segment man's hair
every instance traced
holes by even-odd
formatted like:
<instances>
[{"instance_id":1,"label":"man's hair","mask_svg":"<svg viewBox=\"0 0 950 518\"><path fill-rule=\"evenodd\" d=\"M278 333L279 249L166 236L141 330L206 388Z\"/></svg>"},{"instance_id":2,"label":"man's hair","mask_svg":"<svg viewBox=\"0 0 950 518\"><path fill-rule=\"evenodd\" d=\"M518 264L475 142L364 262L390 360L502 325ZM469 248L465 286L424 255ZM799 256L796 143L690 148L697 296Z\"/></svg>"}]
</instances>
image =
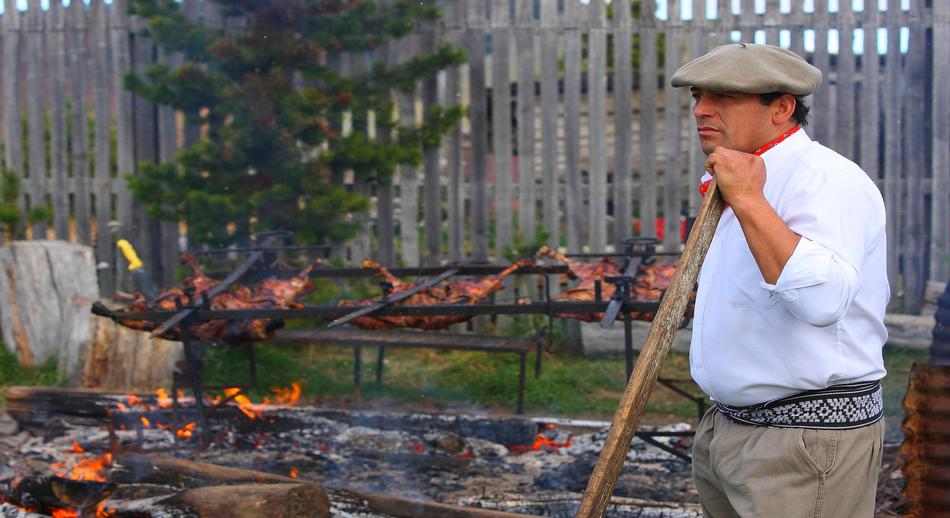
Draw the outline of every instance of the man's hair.
<instances>
[{"instance_id":1,"label":"man's hair","mask_svg":"<svg viewBox=\"0 0 950 518\"><path fill-rule=\"evenodd\" d=\"M792 117L799 125L803 127L807 125L807 121L810 108L805 104L804 99L805 96L794 96L793 94L796 104ZM777 99L786 94L779 92L760 94L760 102L765 105L769 105Z\"/></svg>"}]
</instances>

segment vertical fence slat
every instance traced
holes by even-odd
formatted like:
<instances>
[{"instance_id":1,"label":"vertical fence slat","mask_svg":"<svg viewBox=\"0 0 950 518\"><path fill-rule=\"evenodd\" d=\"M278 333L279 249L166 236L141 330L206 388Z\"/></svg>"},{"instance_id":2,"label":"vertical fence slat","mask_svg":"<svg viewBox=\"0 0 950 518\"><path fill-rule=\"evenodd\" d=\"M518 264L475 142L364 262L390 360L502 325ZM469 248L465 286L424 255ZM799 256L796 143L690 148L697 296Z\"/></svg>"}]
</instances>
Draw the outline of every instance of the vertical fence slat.
<instances>
[{"instance_id":1,"label":"vertical fence slat","mask_svg":"<svg viewBox=\"0 0 950 518\"><path fill-rule=\"evenodd\" d=\"M894 301L898 301L900 249L902 240L899 230L900 226L902 199L901 164L902 143L900 133L901 121L900 117L901 91L899 87L901 70L898 32L899 0L888 0L886 14L887 40L887 50L885 64L885 79L883 87L885 140L884 179L884 194L887 223L886 233L888 238L887 260L889 281Z\"/></svg>"},{"instance_id":2,"label":"vertical fence slat","mask_svg":"<svg viewBox=\"0 0 950 518\"><path fill-rule=\"evenodd\" d=\"M814 0L814 30L815 47L813 63L816 67L823 71L823 80L814 94L813 126L815 139L826 145L832 145L828 114L832 106L830 98L830 83L828 41L829 14L826 0Z\"/></svg>"},{"instance_id":3,"label":"vertical fence slat","mask_svg":"<svg viewBox=\"0 0 950 518\"><path fill-rule=\"evenodd\" d=\"M66 61L65 28L65 13L61 2L53 1L47 14L51 20L50 26L52 30L47 32L47 51L50 58L49 70L51 71L51 90L50 137L52 188L51 196L55 237L60 240L69 240L69 224L70 214L68 200L65 97Z\"/></svg>"},{"instance_id":4,"label":"vertical fence slat","mask_svg":"<svg viewBox=\"0 0 950 518\"><path fill-rule=\"evenodd\" d=\"M689 130L688 148L689 166L686 177L688 194L688 214L691 216L697 213L699 205L699 194L695 186L702 174L705 157L701 149L694 123L690 122L688 126ZM693 20L690 28L689 47L689 58L693 59L705 53L706 43L706 27L705 0L693 0Z\"/></svg>"},{"instance_id":5,"label":"vertical fence slat","mask_svg":"<svg viewBox=\"0 0 950 518\"><path fill-rule=\"evenodd\" d=\"M764 20L766 43L772 45L779 45L779 27L782 23L782 16L780 12L781 0L766 0Z\"/></svg>"},{"instance_id":6,"label":"vertical fence slat","mask_svg":"<svg viewBox=\"0 0 950 518\"><path fill-rule=\"evenodd\" d=\"M632 216L631 198L633 127L633 100L632 51L631 9L630 0L614 0L614 107L615 137L613 186L614 220L614 237L613 242L617 250L621 250L623 240L630 237Z\"/></svg>"},{"instance_id":7,"label":"vertical fence slat","mask_svg":"<svg viewBox=\"0 0 950 518\"><path fill-rule=\"evenodd\" d=\"M603 0L591 0L588 20L591 27L588 36L587 80L589 105L588 112L589 197L588 202L589 246L592 251L604 251L607 243L607 165L606 132L607 121L606 104L607 32L605 26L605 5Z\"/></svg>"},{"instance_id":8,"label":"vertical fence slat","mask_svg":"<svg viewBox=\"0 0 950 518\"><path fill-rule=\"evenodd\" d=\"M850 159L855 159L855 98L855 57L853 48L854 28L854 15L852 2L847 1L839 2L838 22L839 48L836 75L836 90L837 94L836 115L835 147L838 152Z\"/></svg>"},{"instance_id":9,"label":"vertical fence slat","mask_svg":"<svg viewBox=\"0 0 950 518\"><path fill-rule=\"evenodd\" d=\"M441 254L442 215L440 163L440 146L432 146L424 150L424 202L423 206L426 242L426 251L424 263L428 265L438 264ZM438 104L438 76L434 74L423 81L422 95L423 107L426 113ZM422 36L424 48L432 49L436 48L438 37L433 26L423 32Z\"/></svg>"},{"instance_id":10,"label":"vertical fence slat","mask_svg":"<svg viewBox=\"0 0 950 518\"><path fill-rule=\"evenodd\" d=\"M664 178L663 213L665 222L663 243L666 250L676 250L680 242L679 230L680 194L682 183L682 123L680 106L683 89L670 86L670 79L680 64L681 23L679 5L679 0L670 0L668 4L670 22L665 35L665 51L664 96L666 155L664 167Z\"/></svg>"},{"instance_id":11,"label":"vertical fence slat","mask_svg":"<svg viewBox=\"0 0 950 518\"><path fill-rule=\"evenodd\" d=\"M124 88L124 78L131 70L131 57L129 19L127 9L127 0L113 0L111 5L110 24L110 44L112 48L113 70L112 75L116 109L116 150L117 176L114 183L116 217L123 232L131 232L131 235L138 235L144 228L135 228L131 196L125 176L135 171L135 156L133 127L133 104L131 92ZM122 264L116 267L117 286L126 290L131 289L131 278L126 267ZM154 138L154 130L148 133ZM148 146L153 147L153 143Z\"/></svg>"},{"instance_id":12,"label":"vertical fence slat","mask_svg":"<svg viewBox=\"0 0 950 518\"><path fill-rule=\"evenodd\" d=\"M657 72L655 0L642 0L640 20L640 123L640 206L639 215L641 236L656 237L655 220L657 216L656 120L657 100Z\"/></svg>"},{"instance_id":13,"label":"vertical fence slat","mask_svg":"<svg viewBox=\"0 0 950 518\"><path fill-rule=\"evenodd\" d=\"M159 272L153 272L153 275L157 275L157 281L163 286L171 286L175 280L175 267L178 256L179 246L179 226L177 221L161 221L160 226L160 258L161 268ZM169 162L174 160L178 147L178 139L176 117L176 112L170 107L164 106L158 108L158 153L160 162ZM180 61L180 56L171 56L160 50L158 60L170 66L176 66Z\"/></svg>"},{"instance_id":14,"label":"vertical fence slat","mask_svg":"<svg viewBox=\"0 0 950 518\"><path fill-rule=\"evenodd\" d=\"M754 29L757 25L758 17L755 12L755 0L741 0L740 7L739 19L741 30L741 41L746 42L754 42Z\"/></svg>"},{"instance_id":15,"label":"vertical fence slat","mask_svg":"<svg viewBox=\"0 0 950 518\"><path fill-rule=\"evenodd\" d=\"M448 230L449 248L448 253L449 259L453 262L461 261L462 257L464 234L463 221L464 209L462 193L463 188L462 165L462 125L460 124L449 133L446 144L449 175L448 190ZM461 95L461 72L460 67L453 67L446 72L445 97L443 101L447 104L457 104L462 102Z\"/></svg>"},{"instance_id":16,"label":"vertical fence slat","mask_svg":"<svg viewBox=\"0 0 950 518\"><path fill-rule=\"evenodd\" d=\"M877 30L879 23L879 12L877 3L865 3L863 30L862 74L863 80L859 83L861 104L859 112L860 119L858 143L860 147L860 164L874 182L879 182L880 172L878 154L880 150L879 141L881 130L880 121L880 77Z\"/></svg>"},{"instance_id":17,"label":"vertical fence slat","mask_svg":"<svg viewBox=\"0 0 950 518\"><path fill-rule=\"evenodd\" d=\"M906 139L907 207L905 226L901 231L905 238L904 249L904 310L913 314L918 313L922 305L929 261L925 256L927 232L926 206L923 185L926 168L927 132L930 120L927 116L926 95L927 74L926 67L926 29L919 25L910 27L910 39L903 77L908 81L908 90L905 96L905 124L903 133ZM911 2L911 9L918 15L922 0Z\"/></svg>"},{"instance_id":18,"label":"vertical fence slat","mask_svg":"<svg viewBox=\"0 0 950 518\"><path fill-rule=\"evenodd\" d=\"M933 2L933 75L931 107L932 127L932 186L930 268L930 279L938 281L946 281L950 275L950 225L946 224L950 221L950 89L941 81L950 77L950 2Z\"/></svg>"},{"instance_id":19,"label":"vertical fence slat","mask_svg":"<svg viewBox=\"0 0 950 518\"><path fill-rule=\"evenodd\" d=\"M86 18L87 10L82 2L72 2L69 7L68 24L69 91L71 110L69 122L71 151L70 155L72 176L74 187L73 202L75 206L75 219L77 238L80 243L92 245L90 189L90 145L87 124L89 112L86 97L86 85L90 68L87 36L88 26Z\"/></svg>"},{"instance_id":20,"label":"vertical fence slat","mask_svg":"<svg viewBox=\"0 0 950 518\"><path fill-rule=\"evenodd\" d=\"M511 33L508 0L493 0L491 16L492 24L492 95L492 126L494 166L494 186L495 258L501 258L507 247L511 245L513 233L512 214L512 189L511 94L511 80L510 76L511 62Z\"/></svg>"},{"instance_id":21,"label":"vertical fence slat","mask_svg":"<svg viewBox=\"0 0 950 518\"><path fill-rule=\"evenodd\" d=\"M44 115L49 96L41 80L41 73L45 68L43 46L44 20L40 0L31 0L26 14L27 24L26 38L27 42L26 53L23 57L26 64L27 111L28 127L27 131L29 164L28 171L28 179L25 185L24 194L28 196L28 208L37 208L45 206L45 195L47 191L47 168L45 152L45 132ZM47 225L43 222L35 222L30 225L33 239L46 239Z\"/></svg>"},{"instance_id":22,"label":"vertical fence slat","mask_svg":"<svg viewBox=\"0 0 950 518\"><path fill-rule=\"evenodd\" d=\"M802 56L805 56L805 49L804 45L805 39L805 15L803 5L799 2L792 2L790 6L790 12L788 15L791 27L790 34L790 50Z\"/></svg>"},{"instance_id":23,"label":"vertical fence slat","mask_svg":"<svg viewBox=\"0 0 950 518\"><path fill-rule=\"evenodd\" d=\"M558 122L560 118L559 101L559 87L558 54L559 40L556 26L557 15L555 2L541 2L541 31L540 42L541 64L541 98L542 148L542 182L543 196L542 201L543 221L549 236L548 245L555 247L559 246L561 237L559 176L560 166L558 148Z\"/></svg>"},{"instance_id":24,"label":"vertical fence slat","mask_svg":"<svg viewBox=\"0 0 950 518\"><path fill-rule=\"evenodd\" d=\"M8 171L19 178L23 178L23 156L22 152L23 138L21 128L20 89L20 75L19 58L21 42L21 29L22 17L17 8L17 2L13 0L5 0L4 6L3 25L4 32L3 43L3 89L4 93L3 106L5 133L5 161ZM23 205L23 197L19 196L17 201L22 213Z\"/></svg>"},{"instance_id":25,"label":"vertical fence slat","mask_svg":"<svg viewBox=\"0 0 950 518\"><path fill-rule=\"evenodd\" d=\"M536 232L536 193L537 189L536 172L536 127L535 46L538 35L537 26L534 20L533 0L517 0L517 26L515 35L518 54L517 125L518 130L517 147L519 188L518 192L519 222L518 229L525 242L533 242Z\"/></svg>"},{"instance_id":26,"label":"vertical fence slat","mask_svg":"<svg viewBox=\"0 0 950 518\"><path fill-rule=\"evenodd\" d=\"M420 263L419 234L418 230L419 192L419 173L417 167L404 165L398 168L400 221L401 255L406 264L416 265ZM416 111L417 89L407 93L402 92L398 94L398 99L401 127L416 127ZM416 51L415 36L408 36L401 46L401 55L407 56Z\"/></svg>"},{"instance_id":27,"label":"vertical fence slat","mask_svg":"<svg viewBox=\"0 0 950 518\"><path fill-rule=\"evenodd\" d=\"M564 98L565 124L564 138L565 156L566 190L564 197L566 214L567 242L569 252L579 252L584 241L583 236L584 221L583 212L583 190L580 166L580 114L581 92L581 36L577 27L570 27L565 30ZM577 21L579 7L576 3L568 2L565 6L564 19Z\"/></svg>"},{"instance_id":28,"label":"vertical fence slat","mask_svg":"<svg viewBox=\"0 0 950 518\"><path fill-rule=\"evenodd\" d=\"M96 255L98 263L104 263L108 268L99 270L100 291L104 294L111 294L115 289L115 253L108 225L111 218L111 209L112 183L110 167L110 144L112 116L109 80L112 72L108 58L110 54L108 28L107 9L105 3L100 0L92 3L93 9L93 24L92 28L94 57L93 72L95 91L95 172L94 188L96 221Z\"/></svg>"},{"instance_id":29,"label":"vertical fence slat","mask_svg":"<svg viewBox=\"0 0 950 518\"><path fill-rule=\"evenodd\" d=\"M469 25L466 34L466 43L469 60L469 88L471 105L469 112L471 147L471 164L470 185L472 185L472 225L473 259L484 262L488 255L488 199L486 189L487 114L486 97L485 44L485 28L484 5L479 2L469 2L468 6L467 19Z\"/></svg>"}]
</instances>

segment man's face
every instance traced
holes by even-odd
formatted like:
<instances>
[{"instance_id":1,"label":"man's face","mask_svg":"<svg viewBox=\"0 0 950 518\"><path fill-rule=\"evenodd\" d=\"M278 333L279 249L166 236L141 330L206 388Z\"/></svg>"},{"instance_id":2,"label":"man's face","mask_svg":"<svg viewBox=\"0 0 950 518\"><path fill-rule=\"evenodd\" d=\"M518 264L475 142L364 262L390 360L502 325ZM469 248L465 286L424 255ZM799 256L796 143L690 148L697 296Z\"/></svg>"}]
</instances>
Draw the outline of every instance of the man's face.
<instances>
[{"instance_id":1,"label":"man's face","mask_svg":"<svg viewBox=\"0 0 950 518\"><path fill-rule=\"evenodd\" d=\"M691 91L694 101L693 112L702 149L707 155L713 152L718 145L734 150L752 153L763 143L768 140L767 136L771 125L771 107L760 102L760 96L753 94L716 92L694 88Z\"/></svg>"}]
</instances>

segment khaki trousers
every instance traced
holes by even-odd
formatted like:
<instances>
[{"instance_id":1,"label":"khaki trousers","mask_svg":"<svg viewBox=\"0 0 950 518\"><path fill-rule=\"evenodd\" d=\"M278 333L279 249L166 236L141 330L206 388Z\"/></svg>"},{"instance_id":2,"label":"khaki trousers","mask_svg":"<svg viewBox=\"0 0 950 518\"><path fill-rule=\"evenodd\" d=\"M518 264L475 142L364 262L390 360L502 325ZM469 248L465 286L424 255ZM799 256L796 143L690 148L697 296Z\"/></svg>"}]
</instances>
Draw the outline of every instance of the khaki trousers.
<instances>
[{"instance_id":1,"label":"khaki trousers","mask_svg":"<svg viewBox=\"0 0 950 518\"><path fill-rule=\"evenodd\" d=\"M733 421L712 407L700 421L693 444L693 475L705 516L711 518L873 518L876 492L883 447L884 421L854 430L793 429L750 426Z\"/></svg>"}]
</instances>

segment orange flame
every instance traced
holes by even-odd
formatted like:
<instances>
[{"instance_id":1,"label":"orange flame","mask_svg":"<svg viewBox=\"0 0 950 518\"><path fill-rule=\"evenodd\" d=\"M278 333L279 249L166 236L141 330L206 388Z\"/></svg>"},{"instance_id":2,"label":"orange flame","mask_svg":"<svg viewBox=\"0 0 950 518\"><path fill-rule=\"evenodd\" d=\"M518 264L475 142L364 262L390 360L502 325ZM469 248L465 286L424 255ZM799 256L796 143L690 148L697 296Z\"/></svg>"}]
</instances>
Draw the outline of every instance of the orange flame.
<instances>
[{"instance_id":1,"label":"orange flame","mask_svg":"<svg viewBox=\"0 0 950 518\"><path fill-rule=\"evenodd\" d=\"M85 451L81 445L78 442L74 441L71 446L70 452L78 454L85 453Z\"/></svg>"},{"instance_id":2,"label":"orange flame","mask_svg":"<svg viewBox=\"0 0 950 518\"><path fill-rule=\"evenodd\" d=\"M143 404L142 400L140 398L133 394L129 394L128 396L127 394L127 402L129 406L138 406Z\"/></svg>"},{"instance_id":3,"label":"orange flame","mask_svg":"<svg viewBox=\"0 0 950 518\"><path fill-rule=\"evenodd\" d=\"M240 388L234 387L229 387L224 389L224 396L231 399L238 406L239 410L249 418L253 420L260 418L261 414L254 406L250 399L242 393Z\"/></svg>"},{"instance_id":4,"label":"orange flame","mask_svg":"<svg viewBox=\"0 0 950 518\"><path fill-rule=\"evenodd\" d=\"M151 427L151 423L149 419L143 416L139 418L144 427L148 428Z\"/></svg>"},{"instance_id":5,"label":"orange flame","mask_svg":"<svg viewBox=\"0 0 950 518\"><path fill-rule=\"evenodd\" d=\"M97 505L96 512L96 518L114 518L116 515L115 511L110 510L106 508L106 502L102 501Z\"/></svg>"},{"instance_id":6,"label":"orange flame","mask_svg":"<svg viewBox=\"0 0 950 518\"><path fill-rule=\"evenodd\" d=\"M291 467L289 474L289 478L297 479L299 474L299 470L295 467Z\"/></svg>"},{"instance_id":7,"label":"orange flame","mask_svg":"<svg viewBox=\"0 0 950 518\"><path fill-rule=\"evenodd\" d=\"M58 508L52 510L52 518L78 518L79 515L77 511L73 509Z\"/></svg>"},{"instance_id":8,"label":"orange flame","mask_svg":"<svg viewBox=\"0 0 950 518\"><path fill-rule=\"evenodd\" d=\"M531 448L532 450L551 449L555 449L569 447L571 446L571 436L565 442L558 442L549 438L542 434L538 434Z\"/></svg>"},{"instance_id":9,"label":"orange flame","mask_svg":"<svg viewBox=\"0 0 950 518\"><path fill-rule=\"evenodd\" d=\"M163 388L159 388L155 390L155 394L158 406L161 408L169 408L173 406L173 401L166 390Z\"/></svg>"},{"instance_id":10,"label":"orange flame","mask_svg":"<svg viewBox=\"0 0 950 518\"><path fill-rule=\"evenodd\" d=\"M263 402L266 404L285 405L292 406L298 404L302 394L302 384L299 382L293 382L289 388L279 387L275 387L270 390L274 393L274 398L264 398Z\"/></svg>"}]
</instances>

